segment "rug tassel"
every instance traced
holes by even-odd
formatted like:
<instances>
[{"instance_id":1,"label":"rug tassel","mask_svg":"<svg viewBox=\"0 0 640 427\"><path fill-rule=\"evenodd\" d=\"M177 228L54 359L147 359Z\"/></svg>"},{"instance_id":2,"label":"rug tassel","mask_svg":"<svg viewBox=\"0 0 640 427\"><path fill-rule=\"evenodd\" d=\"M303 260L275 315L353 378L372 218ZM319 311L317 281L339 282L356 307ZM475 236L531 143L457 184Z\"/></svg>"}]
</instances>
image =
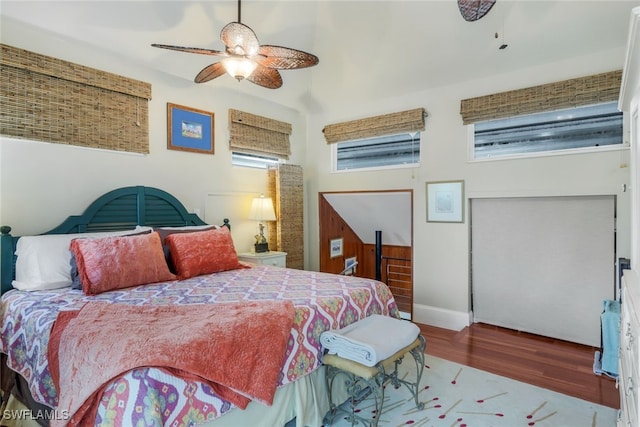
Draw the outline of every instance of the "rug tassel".
<instances>
[{"instance_id":1,"label":"rug tassel","mask_svg":"<svg viewBox=\"0 0 640 427\"><path fill-rule=\"evenodd\" d=\"M479 403L482 403L490 399L492 399L501 396L506 395L509 393L507 392L504 392L491 396L481 399L480 399L475 402Z\"/></svg>"},{"instance_id":2,"label":"rug tassel","mask_svg":"<svg viewBox=\"0 0 640 427\"><path fill-rule=\"evenodd\" d=\"M461 373L463 369L464 368L460 368L454 378L450 383L455 385L457 382L458 377Z\"/></svg>"},{"instance_id":3,"label":"rug tassel","mask_svg":"<svg viewBox=\"0 0 640 427\"><path fill-rule=\"evenodd\" d=\"M448 410L444 412L445 413L439 416L440 419L444 419L449 412L450 412L458 405L462 402L462 399L460 399L452 405Z\"/></svg>"},{"instance_id":4,"label":"rug tassel","mask_svg":"<svg viewBox=\"0 0 640 427\"><path fill-rule=\"evenodd\" d=\"M545 401L540 405L527 416L528 420L529 419L533 418L534 415L546 405L547 401Z\"/></svg>"},{"instance_id":5,"label":"rug tassel","mask_svg":"<svg viewBox=\"0 0 640 427\"><path fill-rule=\"evenodd\" d=\"M541 418L534 420L528 424L531 426L540 421L542 421L549 418L553 416L558 412L556 411L553 412Z\"/></svg>"},{"instance_id":6,"label":"rug tassel","mask_svg":"<svg viewBox=\"0 0 640 427\"><path fill-rule=\"evenodd\" d=\"M421 419L414 423L413 424L414 427L418 427L423 425L430 421L430 417L427 416L427 417ZM401 427L406 425L406 422L404 422L400 424L395 427Z\"/></svg>"}]
</instances>

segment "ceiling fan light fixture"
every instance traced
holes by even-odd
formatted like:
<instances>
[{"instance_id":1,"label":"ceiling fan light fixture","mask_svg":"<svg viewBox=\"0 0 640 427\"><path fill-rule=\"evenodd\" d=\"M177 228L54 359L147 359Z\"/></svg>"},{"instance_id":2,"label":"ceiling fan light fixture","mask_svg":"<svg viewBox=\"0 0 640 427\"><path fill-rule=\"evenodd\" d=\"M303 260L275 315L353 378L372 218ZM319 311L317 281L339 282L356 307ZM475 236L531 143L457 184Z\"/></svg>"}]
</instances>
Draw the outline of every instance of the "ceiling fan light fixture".
<instances>
[{"instance_id":1,"label":"ceiling fan light fixture","mask_svg":"<svg viewBox=\"0 0 640 427\"><path fill-rule=\"evenodd\" d=\"M240 57L231 57L221 60L222 64L228 74L235 78L236 80L240 81L248 77L253 73L257 66L257 62L248 58Z\"/></svg>"},{"instance_id":2,"label":"ceiling fan light fixture","mask_svg":"<svg viewBox=\"0 0 640 427\"><path fill-rule=\"evenodd\" d=\"M219 77L227 73L239 81L246 80L254 84L270 89L281 88L283 81L278 69L289 70L310 67L318 64L318 57L312 54L292 48L272 45L260 45L254 30L240 22L240 0L238 0L238 20L225 25L221 31L220 38L226 47L224 51L210 49L159 44L151 44L155 47L190 53L223 57L224 59L204 67L194 78L194 83L204 83Z\"/></svg>"}]
</instances>

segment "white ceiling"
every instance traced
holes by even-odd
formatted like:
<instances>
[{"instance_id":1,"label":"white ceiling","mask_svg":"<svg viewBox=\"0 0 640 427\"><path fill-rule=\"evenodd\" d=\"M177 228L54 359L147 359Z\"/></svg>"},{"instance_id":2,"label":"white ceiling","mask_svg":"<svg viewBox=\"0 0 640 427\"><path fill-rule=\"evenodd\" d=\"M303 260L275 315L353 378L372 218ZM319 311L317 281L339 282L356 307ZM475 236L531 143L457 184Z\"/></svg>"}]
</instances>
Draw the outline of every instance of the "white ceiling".
<instances>
[{"instance_id":1,"label":"white ceiling","mask_svg":"<svg viewBox=\"0 0 640 427\"><path fill-rule=\"evenodd\" d=\"M284 87L273 91L223 76L205 84L235 89L304 111L315 112L327 109L345 99L366 99L371 96L386 97L481 78L486 76L625 46L630 12L640 1L588 0L583 1L499 0L485 17L475 22L466 22L460 14L455 0L371 1L317 0L244 0L242 4L242 22L255 31L261 43L286 46L313 53L321 59L319 65L310 69L282 71ZM1 0L0 13L4 19L45 29L59 37L76 39L102 50L113 52L123 58L191 81L203 67L219 59L213 57L151 48L150 43L224 49L218 35L225 24L237 20L237 3L233 1L21 1ZM497 49L503 42L509 45L504 51Z\"/></svg>"}]
</instances>

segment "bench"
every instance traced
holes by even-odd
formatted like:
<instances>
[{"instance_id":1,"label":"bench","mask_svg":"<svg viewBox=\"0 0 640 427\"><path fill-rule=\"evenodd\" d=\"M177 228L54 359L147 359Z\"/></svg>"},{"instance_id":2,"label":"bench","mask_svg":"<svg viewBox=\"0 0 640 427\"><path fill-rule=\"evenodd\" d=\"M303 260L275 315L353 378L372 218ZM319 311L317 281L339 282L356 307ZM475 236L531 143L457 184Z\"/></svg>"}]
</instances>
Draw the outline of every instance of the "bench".
<instances>
[{"instance_id":1,"label":"bench","mask_svg":"<svg viewBox=\"0 0 640 427\"><path fill-rule=\"evenodd\" d=\"M358 423L371 426L377 426L383 409L385 386L388 382L397 389L402 385L406 386L412 394L418 410L424 409L424 403L419 401L419 386L424 367L424 352L426 345L426 340L421 334L409 345L399 350L391 356L370 367L357 362L328 353L323 356L323 363L325 367L325 376L329 399L330 409L325 418L325 424L331 424L337 414L344 414L352 426ZM417 373L415 382L410 382L398 377L398 367L407 353L411 354L415 363ZM375 415L371 420L360 416L356 411L356 405L372 394L375 401ZM340 404L333 401L332 391L334 383L339 377L344 379L348 397L346 402Z\"/></svg>"}]
</instances>

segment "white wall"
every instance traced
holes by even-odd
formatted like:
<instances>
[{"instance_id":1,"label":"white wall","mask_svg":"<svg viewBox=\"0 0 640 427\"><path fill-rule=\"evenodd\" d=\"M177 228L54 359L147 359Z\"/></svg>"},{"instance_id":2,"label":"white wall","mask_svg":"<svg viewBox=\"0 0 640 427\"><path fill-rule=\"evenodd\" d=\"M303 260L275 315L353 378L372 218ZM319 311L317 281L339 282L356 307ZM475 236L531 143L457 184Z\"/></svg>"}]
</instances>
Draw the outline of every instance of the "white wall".
<instances>
[{"instance_id":1,"label":"white wall","mask_svg":"<svg viewBox=\"0 0 640 427\"><path fill-rule=\"evenodd\" d=\"M402 95L392 99L359 99L357 103L342 103L330 112L311 116L309 120L309 138L306 167L309 221L308 235L311 269L318 268L317 192L326 191L377 190L397 188L414 189L414 317L416 321L459 330L469 322L470 301L469 248L469 218L466 214L464 224L426 223L425 182L464 179L466 198L489 197L613 194L618 196L618 229L617 256L629 256L629 194L622 192L622 185L629 181L629 149L595 154L569 155L515 160L469 163L467 153L468 127L463 125L459 112L462 99L623 68L624 55L621 49L494 77L489 79L465 82L451 86ZM418 168L370 172L331 173L331 151L320 131L327 124L408 109L424 106L429 114L421 146L422 165Z\"/></svg>"},{"instance_id":2,"label":"white wall","mask_svg":"<svg viewBox=\"0 0 640 427\"><path fill-rule=\"evenodd\" d=\"M266 191L266 170L231 167L231 154L228 148L228 109L233 108L291 123L293 128L291 139L292 152L291 161L298 164L305 158L306 119L298 111L222 88L214 83L195 85L188 71L184 80L155 72L142 66L125 62L116 55L95 52L83 43L73 42L5 19L0 24L2 28L2 43L147 82L152 84L152 99L149 104L150 124L150 155L140 155L0 137L0 224L12 226L14 235L41 233L57 225L70 214L79 214L92 201L105 192L122 186L143 185L159 187L176 196L190 211L199 210L205 220L219 224L225 216L230 216L235 244L238 251L249 251L256 225L246 220L250 198ZM209 155L167 150L166 119L167 101L215 113L215 155ZM226 205L231 201L247 206L246 213L236 209L231 214L211 209L217 200Z\"/></svg>"},{"instance_id":3,"label":"white wall","mask_svg":"<svg viewBox=\"0 0 640 427\"><path fill-rule=\"evenodd\" d=\"M294 110L211 84L195 85L188 79L176 79L124 61L116 55L96 52L81 43L72 42L11 22L1 21L3 43L152 83L153 98L150 104L150 155L143 156L0 138L0 224L12 226L16 235L43 232L55 226L71 213L78 213L105 191L128 185L149 185L163 188L178 197L190 210L199 209L206 221L218 222L222 217L210 217L211 193L228 205L230 197L244 203L266 189L266 172L231 167L228 146L227 110L233 107L293 124L291 163L303 165L305 184L305 264L308 269L318 269L318 191L414 189L415 321L459 329L469 320L469 220L462 224L425 223L425 181L465 179L466 197L529 196L587 194L614 194L618 196L618 256L629 254L629 196L621 191L622 183L628 183L628 151L520 160L467 163L467 130L458 114L461 99L622 68L624 52L616 50L478 81L474 81L382 99L351 98L347 87L331 112L306 116ZM336 174L330 172L331 155L320 130L327 124L416 107L425 107L429 113L423 139L421 168L379 172L359 172ZM190 106L215 113L215 156L166 150L166 102ZM243 218L231 217L237 250L249 250L253 228Z\"/></svg>"}]
</instances>

